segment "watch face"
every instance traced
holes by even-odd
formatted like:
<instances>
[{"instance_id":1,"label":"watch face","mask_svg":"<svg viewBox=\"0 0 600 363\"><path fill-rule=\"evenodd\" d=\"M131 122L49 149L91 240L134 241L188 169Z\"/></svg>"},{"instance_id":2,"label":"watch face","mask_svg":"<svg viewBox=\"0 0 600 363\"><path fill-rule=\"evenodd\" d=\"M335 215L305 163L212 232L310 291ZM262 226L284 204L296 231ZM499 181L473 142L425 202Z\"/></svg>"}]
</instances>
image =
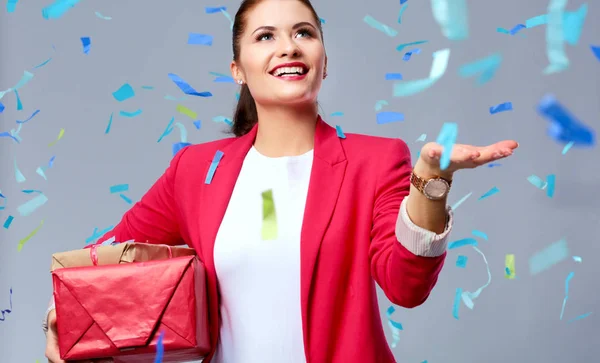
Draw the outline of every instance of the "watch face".
<instances>
[{"instance_id":1,"label":"watch face","mask_svg":"<svg viewBox=\"0 0 600 363\"><path fill-rule=\"evenodd\" d=\"M426 196L431 199L440 199L444 197L448 191L449 188L448 183L441 179L430 179L426 184L423 191Z\"/></svg>"}]
</instances>

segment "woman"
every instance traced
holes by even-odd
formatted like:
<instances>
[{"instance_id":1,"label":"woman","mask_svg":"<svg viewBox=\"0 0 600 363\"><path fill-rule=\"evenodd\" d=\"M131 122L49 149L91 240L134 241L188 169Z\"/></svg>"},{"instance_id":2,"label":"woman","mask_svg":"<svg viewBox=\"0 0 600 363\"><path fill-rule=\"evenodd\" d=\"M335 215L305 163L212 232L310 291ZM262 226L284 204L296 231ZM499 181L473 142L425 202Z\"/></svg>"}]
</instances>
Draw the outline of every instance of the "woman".
<instances>
[{"instance_id":1,"label":"woman","mask_svg":"<svg viewBox=\"0 0 600 363\"><path fill-rule=\"evenodd\" d=\"M395 361L385 339L376 295L375 280L393 304L409 308L423 304L436 282L444 261L447 237L452 225L452 214L445 202L454 171L474 167L511 155L518 143L509 140L485 147L455 145L448 169L440 170L441 145L426 143L412 171L408 147L402 140L349 134L342 138L318 116L316 98L326 74L327 62L319 18L308 0L244 0L234 22L232 75L241 86L240 100L235 113L233 131L236 137L188 147L176 155L166 171L137 204L125 214L121 222L98 242L114 236L116 241L137 240L151 243L186 244L195 248L206 267L213 352L204 362L365 362L382 363ZM277 223L276 238L262 240L262 192L272 189ZM54 327L56 314L50 312L47 355L51 362L59 362ZM223 155L214 173L209 170L218 152Z\"/></svg>"}]
</instances>

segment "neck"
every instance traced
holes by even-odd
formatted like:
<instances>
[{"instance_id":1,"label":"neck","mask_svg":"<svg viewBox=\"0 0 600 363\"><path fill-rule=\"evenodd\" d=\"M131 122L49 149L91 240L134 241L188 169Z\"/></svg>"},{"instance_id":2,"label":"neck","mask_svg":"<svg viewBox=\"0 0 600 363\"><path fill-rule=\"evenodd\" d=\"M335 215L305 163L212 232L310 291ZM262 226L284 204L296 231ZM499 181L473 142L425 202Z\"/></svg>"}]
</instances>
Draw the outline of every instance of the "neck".
<instances>
[{"instance_id":1,"label":"neck","mask_svg":"<svg viewBox=\"0 0 600 363\"><path fill-rule=\"evenodd\" d=\"M318 113L316 105L309 107L300 107L296 108L280 106L272 106L266 107L257 104L258 124L258 128L254 146L261 154L270 157L293 156L301 155L313 149L314 147L314 138Z\"/></svg>"}]
</instances>

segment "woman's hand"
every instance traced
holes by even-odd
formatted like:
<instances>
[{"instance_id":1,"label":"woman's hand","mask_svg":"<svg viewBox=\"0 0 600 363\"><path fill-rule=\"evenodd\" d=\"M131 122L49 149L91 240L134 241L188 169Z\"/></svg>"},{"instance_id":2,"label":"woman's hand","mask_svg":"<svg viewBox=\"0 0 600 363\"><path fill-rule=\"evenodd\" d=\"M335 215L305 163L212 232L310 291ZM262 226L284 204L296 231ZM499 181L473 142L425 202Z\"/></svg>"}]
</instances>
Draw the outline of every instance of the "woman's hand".
<instances>
[{"instance_id":1,"label":"woman's hand","mask_svg":"<svg viewBox=\"0 0 600 363\"><path fill-rule=\"evenodd\" d=\"M46 336L46 350L45 354L47 359L49 363L66 363L64 360L60 359L58 340L56 325L56 311L52 309L48 315L48 330Z\"/></svg>"},{"instance_id":2,"label":"woman's hand","mask_svg":"<svg viewBox=\"0 0 600 363\"><path fill-rule=\"evenodd\" d=\"M441 170L440 161L443 150L443 146L434 142L427 143L422 148L419 159L415 165L415 173L420 176L425 177L429 177L438 176L446 179L451 180L454 172L461 169L471 169L512 155L514 150L518 147L518 143L513 140L504 140L491 145L481 147L463 144L455 144L450 155L450 164L445 170Z\"/></svg>"}]
</instances>

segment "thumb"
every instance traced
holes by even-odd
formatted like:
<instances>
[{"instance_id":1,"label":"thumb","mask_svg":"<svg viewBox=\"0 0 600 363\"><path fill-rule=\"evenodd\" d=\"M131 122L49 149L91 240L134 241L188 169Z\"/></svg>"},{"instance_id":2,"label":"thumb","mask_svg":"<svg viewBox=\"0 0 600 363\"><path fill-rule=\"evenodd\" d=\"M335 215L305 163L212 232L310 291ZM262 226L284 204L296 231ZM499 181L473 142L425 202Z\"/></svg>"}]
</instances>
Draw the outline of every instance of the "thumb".
<instances>
[{"instance_id":1,"label":"thumb","mask_svg":"<svg viewBox=\"0 0 600 363\"><path fill-rule=\"evenodd\" d=\"M56 328L50 328L47 333L46 350L46 356L49 363L67 363L60 358L60 354L59 350L58 339L56 332Z\"/></svg>"}]
</instances>

